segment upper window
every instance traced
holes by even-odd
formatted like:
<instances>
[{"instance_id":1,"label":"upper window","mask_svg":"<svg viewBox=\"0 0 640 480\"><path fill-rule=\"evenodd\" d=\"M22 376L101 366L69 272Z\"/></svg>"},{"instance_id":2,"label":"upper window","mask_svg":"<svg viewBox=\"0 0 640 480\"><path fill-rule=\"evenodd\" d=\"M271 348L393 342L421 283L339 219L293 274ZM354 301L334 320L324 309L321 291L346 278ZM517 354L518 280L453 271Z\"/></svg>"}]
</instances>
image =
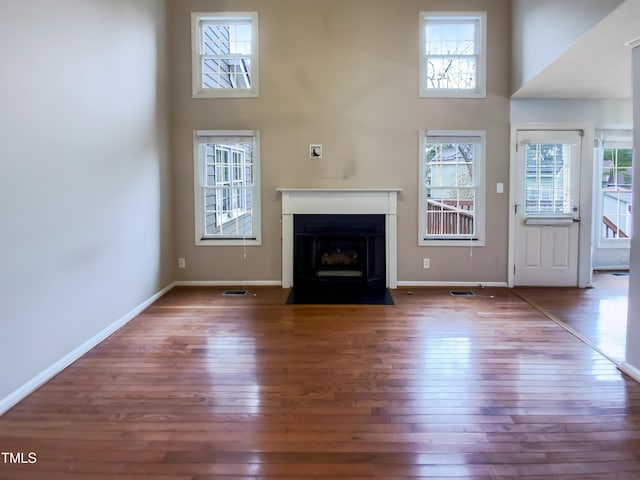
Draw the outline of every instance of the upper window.
<instances>
[{"instance_id":1,"label":"upper window","mask_svg":"<svg viewBox=\"0 0 640 480\"><path fill-rule=\"evenodd\" d=\"M433 12L421 12L420 17L421 45L420 72L420 97L466 97L477 98L486 96L485 76L486 66L486 12L449 13Z\"/></svg>"},{"instance_id":2,"label":"upper window","mask_svg":"<svg viewBox=\"0 0 640 480\"><path fill-rule=\"evenodd\" d=\"M192 13L192 53L193 97L258 97L258 12L242 12L238 13L222 12L220 13Z\"/></svg>"},{"instance_id":3,"label":"upper window","mask_svg":"<svg viewBox=\"0 0 640 480\"><path fill-rule=\"evenodd\" d=\"M615 244L628 243L632 235L632 202L633 196L632 173L633 154L631 132L615 132L599 131L600 135L595 153L599 168L601 181L599 187L598 217L601 218L599 244ZM627 133L627 136L615 134Z\"/></svg>"},{"instance_id":4,"label":"upper window","mask_svg":"<svg viewBox=\"0 0 640 480\"><path fill-rule=\"evenodd\" d=\"M239 244L260 245L260 194L258 140L258 131L195 131L195 207L196 245L234 245Z\"/></svg>"},{"instance_id":5,"label":"upper window","mask_svg":"<svg viewBox=\"0 0 640 480\"><path fill-rule=\"evenodd\" d=\"M484 245L484 177L485 131L423 131L421 134L419 184L419 245L465 245L464 240L471 241L473 245Z\"/></svg>"}]
</instances>

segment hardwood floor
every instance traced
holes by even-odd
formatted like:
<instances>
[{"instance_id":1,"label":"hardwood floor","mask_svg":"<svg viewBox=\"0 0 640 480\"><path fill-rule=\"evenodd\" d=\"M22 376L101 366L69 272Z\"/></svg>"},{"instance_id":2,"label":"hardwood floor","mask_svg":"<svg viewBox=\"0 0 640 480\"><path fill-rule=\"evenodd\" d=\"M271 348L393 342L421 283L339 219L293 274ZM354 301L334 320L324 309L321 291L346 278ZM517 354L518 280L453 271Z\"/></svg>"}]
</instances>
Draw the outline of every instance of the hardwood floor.
<instances>
[{"instance_id":1,"label":"hardwood floor","mask_svg":"<svg viewBox=\"0 0 640 480\"><path fill-rule=\"evenodd\" d=\"M34 452L36 463L0 463L0 479L126 479L197 480L220 479L409 479L413 478L536 479L640 479L640 385L621 374L613 364L507 289L477 289L475 298L453 298L446 289L399 289L393 293L395 306L284 305L287 290L260 287L244 297L223 297L219 288L175 288L131 322L0 418L0 452Z\"/></svg>"},{"instance_id":2,"label":"hardwood floor","mask_svg":"<svg viewBox=\"0 0 640 480\"><path fill-rule=\"evenodd\" d=\"M617 272L602 272L593 273L593 288L587 289L565 288L517 288L514 292L547 315L565 325L574 333L615 363L620 363L625 359L627 314L628 276L621 275Z\"/></svg>"}]
</instances>

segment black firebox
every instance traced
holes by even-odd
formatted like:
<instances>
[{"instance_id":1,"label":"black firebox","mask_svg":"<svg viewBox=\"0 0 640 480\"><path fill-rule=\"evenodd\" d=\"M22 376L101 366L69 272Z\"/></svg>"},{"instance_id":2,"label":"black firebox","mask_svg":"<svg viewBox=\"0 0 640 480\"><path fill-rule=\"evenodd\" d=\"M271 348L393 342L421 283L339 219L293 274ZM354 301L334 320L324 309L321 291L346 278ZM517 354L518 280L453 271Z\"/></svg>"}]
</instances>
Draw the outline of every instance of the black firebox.
<instances>
[{"instance_id":1,"label":"black firebox","mask_svg":"<svg viewBox=\"0 0 640 480\"><path fill-rule=\"evenodd\" d=\"M357 215L353 214L336 215L318 214L294 214L294 286L296 290L309 289L319 292L361 292L386 290L385 226L385 216L374 214Z\"/></svg>"}]
</instances>

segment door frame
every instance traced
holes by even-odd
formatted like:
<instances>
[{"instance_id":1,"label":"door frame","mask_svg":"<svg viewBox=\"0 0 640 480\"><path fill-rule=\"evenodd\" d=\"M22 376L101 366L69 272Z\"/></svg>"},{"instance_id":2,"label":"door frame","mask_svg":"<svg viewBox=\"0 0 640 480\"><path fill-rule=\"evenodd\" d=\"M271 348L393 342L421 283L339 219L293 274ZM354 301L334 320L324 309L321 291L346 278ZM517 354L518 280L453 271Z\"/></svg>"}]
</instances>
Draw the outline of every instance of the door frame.
<instances>
[{"instance_id":1,"label":"door frame","mask_svg":"<svg viewBox=\"0 0 640 480\"><path fill-rule=\"evenodd\" d=\"M592 124L580 123L548 123L519 123L511 124L510 147L509 203L508 282L510 288L515 287L515 273L516 217L514 209L516 188L520 179L516 178L517 167L516 169L517 156L516 147L518 130L583 130L580 166L579 210L581 214L581 220L579 225L578 256L578 270L577 287L582 288L590 287L592 282L592 245L593 217L595 205L593 199L594 160L593 155L594 135L595 129Z\"/></svg>"}]
</instances>

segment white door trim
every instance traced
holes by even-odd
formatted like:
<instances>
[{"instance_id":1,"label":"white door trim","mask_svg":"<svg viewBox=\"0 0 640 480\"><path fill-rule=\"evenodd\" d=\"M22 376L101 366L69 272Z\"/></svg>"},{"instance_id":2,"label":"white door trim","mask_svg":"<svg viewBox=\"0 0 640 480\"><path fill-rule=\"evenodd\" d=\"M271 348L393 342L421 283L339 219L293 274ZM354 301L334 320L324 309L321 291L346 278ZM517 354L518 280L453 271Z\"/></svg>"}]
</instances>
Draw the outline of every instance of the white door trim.
<instances>
[{"instance_id":1,"label":"white door trim","mask_svg":"<svg viewBox=\"0 0 640 480\"><path fill-rule=\"evenodd\" d=\"M578 277L578 287L583 288L591 286L592 276L592 250L593 212L594 208L593 195L594 162L593 157L594 134L595 130L594 125L582 123L517 123L511 125L510 146L509 229L508 274L508 287L514 287L515 283L514 269L515 265L515 227L516 217L514 209L515 201L515 184L520 180L516 178L517 168L516 170L517 155L516 150L517 134L518 130L580 130L584 132L581 154L580 193L579 197L581 217L579 228Z\"/></svg>"}]
</instances>

